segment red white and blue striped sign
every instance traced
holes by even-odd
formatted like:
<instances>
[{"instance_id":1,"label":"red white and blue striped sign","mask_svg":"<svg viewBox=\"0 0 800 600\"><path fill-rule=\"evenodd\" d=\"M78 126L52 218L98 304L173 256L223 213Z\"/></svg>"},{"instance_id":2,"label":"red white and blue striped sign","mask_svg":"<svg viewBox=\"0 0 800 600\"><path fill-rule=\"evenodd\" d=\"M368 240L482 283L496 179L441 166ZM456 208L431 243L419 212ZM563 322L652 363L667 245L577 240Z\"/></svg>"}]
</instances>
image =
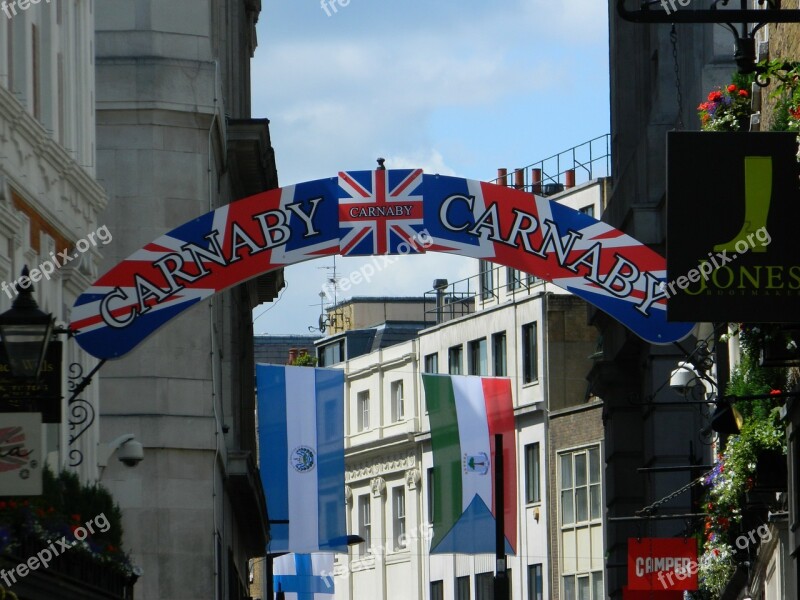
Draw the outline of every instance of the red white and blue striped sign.
<instances>
[{"instance_id":1,"label":"red white and blue striped sign","mask_svg":"<svg viewBox=\"0 0 800 600\"><path fill-rule=\"evenodd\" d=\"M666 276L665 259L625 233L575 210L523 191L461 178L424 174L418 169L341 172L338 177L312 181L269 191L229 204L178 227L139 250L98 279L75 303L71 326L81 347L97 358L120 358L169 320L201 300L257 276L288 265L327 255L403 254L440 251L481 258L526 272L565 288L611 315L649 343L666 344L688 336L694 323L666 322L666 295L660 287Z\"/></svg>"}]
</instances>

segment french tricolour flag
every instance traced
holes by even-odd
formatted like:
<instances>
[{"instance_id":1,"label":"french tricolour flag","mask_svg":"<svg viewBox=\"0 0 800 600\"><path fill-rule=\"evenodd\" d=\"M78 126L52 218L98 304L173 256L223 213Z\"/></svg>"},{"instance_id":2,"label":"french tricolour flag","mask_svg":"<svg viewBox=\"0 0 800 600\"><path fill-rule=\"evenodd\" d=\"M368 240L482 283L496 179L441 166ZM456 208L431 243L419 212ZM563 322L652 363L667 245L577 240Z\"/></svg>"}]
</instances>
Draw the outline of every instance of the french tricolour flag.
<instances>
[{"instance_id":1,"label":"french tricolour flag","mask_svg":"<svg viewBox=\"0 0 800 600\"><path fill-rule=\"evenodd\" d=\"M318 551L347 551L346 536L345 506L342 497L344 486L344 374L342 370L257 364L256 368L258 404L260 471L265 491L271 536L270 553L288 552L307 553Z\"/></svg>"}]
</instances>

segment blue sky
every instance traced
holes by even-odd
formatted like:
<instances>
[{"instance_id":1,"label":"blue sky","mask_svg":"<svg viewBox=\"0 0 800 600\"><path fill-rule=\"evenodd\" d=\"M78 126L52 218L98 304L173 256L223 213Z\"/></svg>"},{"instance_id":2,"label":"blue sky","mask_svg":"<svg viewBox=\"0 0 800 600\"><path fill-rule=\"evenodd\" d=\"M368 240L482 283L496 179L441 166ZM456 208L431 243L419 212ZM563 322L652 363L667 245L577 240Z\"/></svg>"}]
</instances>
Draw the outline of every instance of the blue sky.
<instances>
[{"instance_id":1,"label":"blue sky","mask_svg":"<svg viewBox=\"0 0 800 600\"><path fill-rule=\"evenodd\" d=\"M520 168L609 131L607 3L599 0L506 0L502 2L452 1L326 0L327 14L318 0L264 0L258 27L258 48L252 65L253 117L268 117L281 185L332 176L339 171L373 169L378 156L387 158L387 168L418 167L434 172L482 180L495 178L497 167ZM288 285L277 302L258 307L254 312L256 333L307 333L319 315L319 293L334 261L328 258L289 267L284 274ZM459 279L474 274L474 261L441 253L399 259L379 272L370 283L359 284L338 297L423 295L435 278ZM372 259L337 258L337 272L344 277Z\"/></svg>"}]
</instances>

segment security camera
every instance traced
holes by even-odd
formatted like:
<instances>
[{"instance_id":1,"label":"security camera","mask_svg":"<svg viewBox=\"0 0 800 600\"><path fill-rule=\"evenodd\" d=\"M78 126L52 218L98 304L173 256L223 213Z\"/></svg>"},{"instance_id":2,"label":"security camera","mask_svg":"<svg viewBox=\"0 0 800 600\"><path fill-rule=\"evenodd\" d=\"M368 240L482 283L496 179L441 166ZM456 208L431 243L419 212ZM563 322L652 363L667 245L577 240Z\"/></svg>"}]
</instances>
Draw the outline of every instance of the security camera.
<instances>
[{"instance_id":1,"label":"security camera","mask_svg":"<svg viewBox=\"0 0 800 600\"><path fill-rule=\"evenodd\" d=\"M670 377L670 387L677 392L681 393L685 393L692 387L697 384L698 377L690 362L679 362L677 368L672 371Z\"/></svg>"},{"instance_id":2,"label":"security camera","mask_svg":"<svg viewBox=\"0 0 800 600\"><path fill-rule=\"evenodd\" d=\"M119 460L125 465L129 467L134 467L144 459L143 445L134 439L125 443L118 449L117 454Z\"/></svg>"},{"instance_id":3,"label":"security camera","mask_svg":"<svg viewBox=\"0 0 800 600\"><path fill-rule=\"evenodd\" d=\"M129 433L120 436L114 440L108 443L99 443L97 449L97 460L98 466L101 470L107 467L109 458L116 452L119 460L127 466L131 467L135 466L144 459L143 447L141 443L135 440L135 436Z\"/></svg>"}]
</instances>

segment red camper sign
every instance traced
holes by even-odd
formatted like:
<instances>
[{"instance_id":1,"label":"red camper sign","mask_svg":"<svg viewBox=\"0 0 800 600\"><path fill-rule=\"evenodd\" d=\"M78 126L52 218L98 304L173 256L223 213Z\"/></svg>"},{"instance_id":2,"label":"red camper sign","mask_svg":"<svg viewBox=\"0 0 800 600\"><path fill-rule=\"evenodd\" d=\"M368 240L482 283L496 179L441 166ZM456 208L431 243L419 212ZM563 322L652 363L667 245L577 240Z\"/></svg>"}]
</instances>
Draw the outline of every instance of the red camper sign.
<instances>
[{"instance_id":1,"label":"red camper sign","mask_svg":"<svg viewBox=\"0 0 800 600\"><path fill-rule=\"evenodd\" d=\"M698 589L697 580L698 565L696 540L689 538L629 538L628 543L628 589L633 590L663 591L694 590Z\"/></svg>"}]
</instances>

